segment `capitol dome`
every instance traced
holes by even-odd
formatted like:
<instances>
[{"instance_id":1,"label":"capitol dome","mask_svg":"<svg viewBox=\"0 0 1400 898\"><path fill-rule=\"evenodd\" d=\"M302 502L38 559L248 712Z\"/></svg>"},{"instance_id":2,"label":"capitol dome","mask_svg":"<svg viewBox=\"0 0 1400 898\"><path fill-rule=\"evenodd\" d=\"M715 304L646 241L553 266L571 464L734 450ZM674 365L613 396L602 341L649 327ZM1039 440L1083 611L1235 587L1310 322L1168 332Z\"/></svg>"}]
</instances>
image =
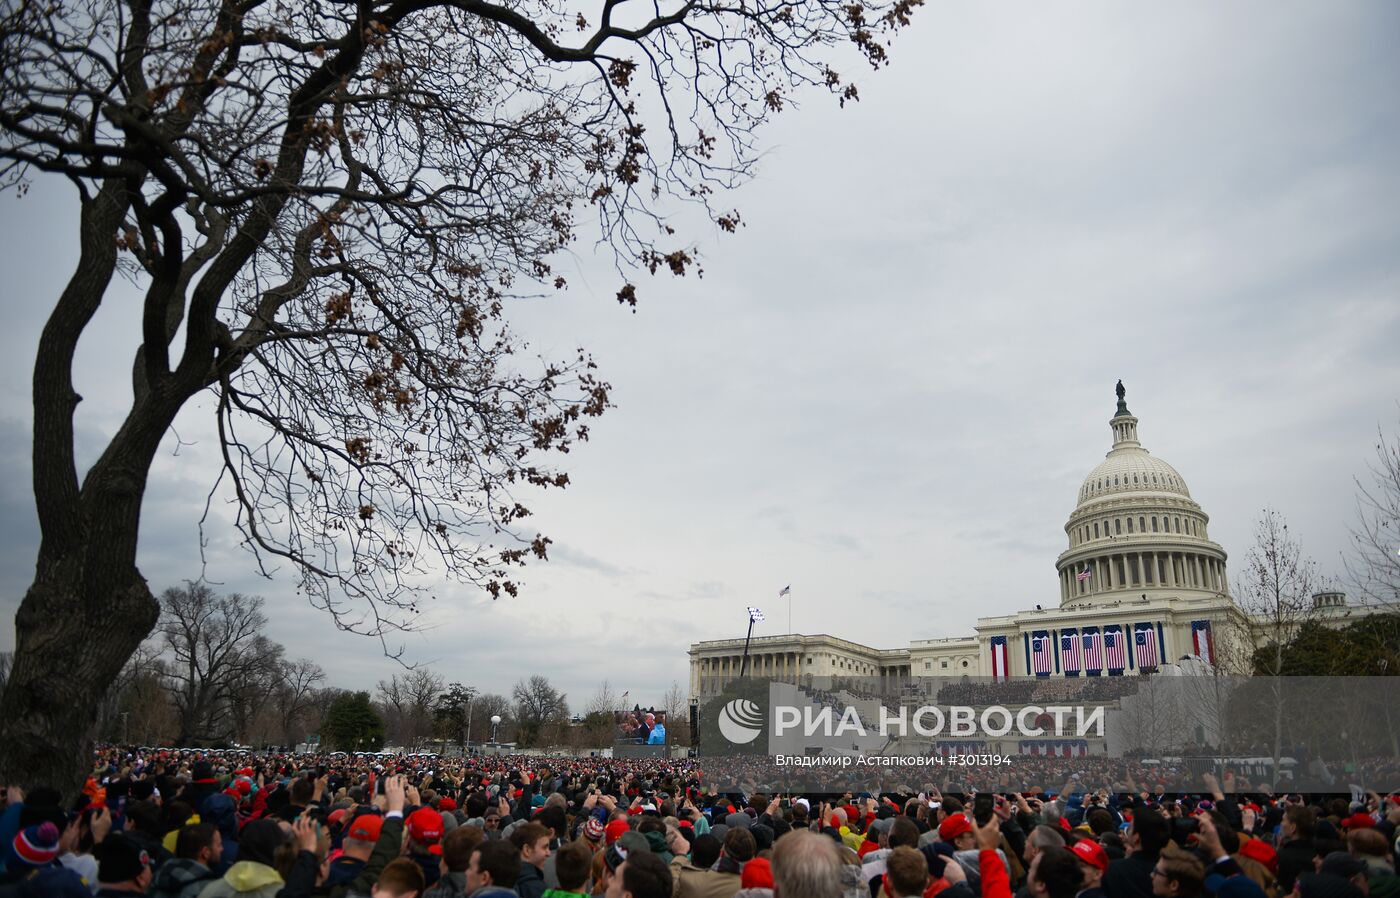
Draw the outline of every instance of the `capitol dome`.
<instances>
[{"instance_id":1,"label":"capitol dome","mask_svg":"<svg viewBox=\"0 0 1400 898\"><path fill-rule=\"evenodd\" d=\"M1184 479L1171 465L1150 453L1138 440L1137 420L1126 407L1126 391L1119 381L1117 410L1109 422L1114 440L1106 458L1087 475L1079 491L1076 506L1065 526L1070 546L1057 560L1063 606L1101 604L1150 595L1219 596L1228 595L1224 550L1208 538L1208 516L1192 498Z\"/></svg>"}]
</instances>

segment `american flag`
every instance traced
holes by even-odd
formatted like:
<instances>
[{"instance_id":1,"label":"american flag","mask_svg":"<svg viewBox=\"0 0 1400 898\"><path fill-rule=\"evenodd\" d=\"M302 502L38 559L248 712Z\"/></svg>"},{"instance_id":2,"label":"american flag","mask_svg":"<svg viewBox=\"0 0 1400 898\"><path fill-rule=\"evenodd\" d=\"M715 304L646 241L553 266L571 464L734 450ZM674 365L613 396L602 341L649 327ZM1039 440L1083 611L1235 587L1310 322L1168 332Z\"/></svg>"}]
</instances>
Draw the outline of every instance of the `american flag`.
<instances>
[{"instance_id":1,"label":"american flag","mask_svg":"<svg viewBox=\"0 0 1400 898\"><path fill-rule=\"evenodd\" d=\"M1123 670L1126 666L1126 651L1123 635L1119 627L1106 628L1103 637L1105 665L1110 672Z\"/></svg>"},{"instance_id":2,"label":"american flag","mask_svg":"<svg viewBox=\"0 0 1400 898\"><path fill-rule=\"evenodd\" d=\"M1134 638L1135 662L1140 667L1155 667L1159 664L1157 634L1151 624L1138 624L1135 629Z\"/></svg>"},{"instance_id":3,"label":"american flag","mask_svg":"<svg viewBox=\"0 0 1400 898\"><path fill-rule=\"evenodd\" d=\"M1084 650L1084 668L1087 673L1097 674L1103 667L1102 637L1095 628L1085 628L1082 638Z\"/></svg>"},{"instance_id":4,"label":"american flag","mask_svg":"<svg viewBox=\"0 0 1400 898\"><path fill-rule=\"evenodd\" d=\"M1212 626L1210 620L1192 620L1191 625L1193 644L1193 654L1213 666L1215 663Z\"/></svg>"},{"instance_id":5,"label":"american flag","mask_svg":"<svg viewBox=\"0 0 1400 898\"><path fill-rule=\"evenodd\" d=\"M1091 579L1091 569L1086 565L1076 574L1076 580L1081 582Z\"/></svg>"},{"instance_id":6,"label":"american flag","mask_svg":"<svg viewBox=\"0 0 1400 898\"><path fill-rule=\"evenodd\" d=\"M1037 631L1032 637L1032 659L1035 676L1049 676L1053 665L1053 644L1050 636L1043 631Z\"/></svg>"},{"instance_id":7,"label":"american flag","mask_svg":"<svg viewBox=\"0 0 1400 898\"><path fill-rule=\"evenodd\" d=\"M1061 652L1062 666L1066 675L1077 675L1082 666L1082 652L1080 639L1072 630L1062 633L1061 640Z\"/></svg>"}]
</instances>

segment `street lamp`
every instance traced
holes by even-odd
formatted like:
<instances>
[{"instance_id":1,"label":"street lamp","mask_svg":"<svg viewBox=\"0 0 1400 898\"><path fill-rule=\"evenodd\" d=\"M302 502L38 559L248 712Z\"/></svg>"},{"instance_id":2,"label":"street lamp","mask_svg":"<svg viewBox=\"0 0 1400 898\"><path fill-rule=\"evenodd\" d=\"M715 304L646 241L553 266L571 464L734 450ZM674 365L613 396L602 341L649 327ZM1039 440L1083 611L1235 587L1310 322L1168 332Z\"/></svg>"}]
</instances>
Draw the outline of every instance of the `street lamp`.
<instances>
[{"instance_id":1,"label":"street lamp","mask_svg":"<svg viewBox=\"0 0 1400 898\"><path fill-rule=\"evenodd\" d=\"M500 715L492 715L490 719L492 727L492 743L493 745L497 743L497 728L502 719Z\"/></svg>"}]
</instances>

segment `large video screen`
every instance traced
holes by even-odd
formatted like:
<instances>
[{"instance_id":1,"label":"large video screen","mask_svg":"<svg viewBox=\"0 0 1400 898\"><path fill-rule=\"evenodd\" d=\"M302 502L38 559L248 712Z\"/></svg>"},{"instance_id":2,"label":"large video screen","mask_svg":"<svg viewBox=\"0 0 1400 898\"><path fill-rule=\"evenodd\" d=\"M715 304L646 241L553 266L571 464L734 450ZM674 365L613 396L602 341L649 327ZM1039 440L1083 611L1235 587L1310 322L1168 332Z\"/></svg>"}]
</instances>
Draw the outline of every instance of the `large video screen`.
<instances>
[{"instance_id":1,"label":"large video screen","mask_svg":"<svg viewBox=\"0 0 1400 898\"><path fill-rule=\"evenodd\" d=\"M666 712L661 710L637 708L632 710L614 712L615 740L618 745L666 745L668 740L666 724Z\"/></svg>"}]
</instances>

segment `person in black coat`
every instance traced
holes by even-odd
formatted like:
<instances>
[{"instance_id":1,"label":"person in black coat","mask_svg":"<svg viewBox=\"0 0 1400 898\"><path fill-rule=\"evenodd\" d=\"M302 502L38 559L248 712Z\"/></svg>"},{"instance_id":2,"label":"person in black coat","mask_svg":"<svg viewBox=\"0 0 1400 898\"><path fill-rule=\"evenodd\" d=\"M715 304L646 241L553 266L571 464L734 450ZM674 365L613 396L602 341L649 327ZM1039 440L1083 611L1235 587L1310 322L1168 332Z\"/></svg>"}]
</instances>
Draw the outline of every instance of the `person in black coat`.
<instances>
[{"instance_id":1,"label":"person in black coat","mask_svg":"<svg viewBox=\"0 0 1400 898\"><path fill-rule=\"evenodd\" d=\"M1278 848L1278 882L1280 894L1292 893L1297 877L1301 874L1314 872L1314 857L1316 852L1313 840L1316 823L1315 809L1301 805L1291 805L1285 810L1281 823L1281 835L1284 843Z\"/></svg>"},{"instance_id":2,"label":"person in black coat","mask_svg":"<svg viewBox=\"0 0 1400 898\"><path fill-rule=\"evenodd\" d=\"M1110 863L1102 881L1102 887L1108 898L1153 898L1152 871L1169 839L1170 831L1168 821L1155 809L1140 804L1134 809L1132 821L1126 835L1127 857Z\"/></svg>"}]
</instances>

